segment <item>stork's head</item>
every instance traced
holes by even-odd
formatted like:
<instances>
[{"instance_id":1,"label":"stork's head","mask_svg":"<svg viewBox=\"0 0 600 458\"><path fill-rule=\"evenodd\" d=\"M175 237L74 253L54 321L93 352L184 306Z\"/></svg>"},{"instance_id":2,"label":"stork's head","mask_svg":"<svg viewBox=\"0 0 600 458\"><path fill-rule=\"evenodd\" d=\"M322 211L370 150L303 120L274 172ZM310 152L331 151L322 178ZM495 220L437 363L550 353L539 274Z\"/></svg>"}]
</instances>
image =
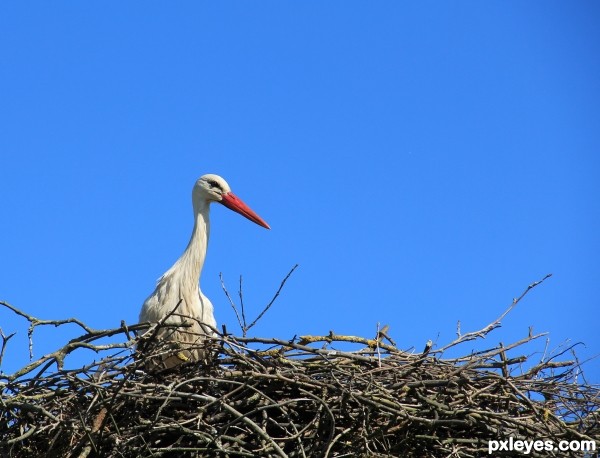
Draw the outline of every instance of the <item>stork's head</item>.
<instances>
[{"instance_id":1,"label":"stork's head","mask_svg":"<svg viewBox=\"0 0 600 458\"><path fill-rule=\"evenodd\" d=\"M222 204L228 208L242 215L248 219L265 228L270 229L269 225L240 199L232 193L229 184L221 177L214 174L206 174L199 178L196 183L193 190L193 200L203 200L209 202L217 202Z\"/></svg>"}]
</instances>

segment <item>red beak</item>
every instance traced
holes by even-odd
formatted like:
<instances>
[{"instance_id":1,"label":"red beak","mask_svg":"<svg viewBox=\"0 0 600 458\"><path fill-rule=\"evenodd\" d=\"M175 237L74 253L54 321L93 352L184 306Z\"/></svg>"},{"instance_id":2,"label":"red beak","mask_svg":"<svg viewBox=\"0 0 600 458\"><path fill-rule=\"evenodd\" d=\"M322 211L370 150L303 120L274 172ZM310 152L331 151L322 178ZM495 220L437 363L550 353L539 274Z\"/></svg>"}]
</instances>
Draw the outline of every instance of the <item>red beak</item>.
<instances>
[{"instance_id":1,"label":"red beak","mask_svg":"<svg viewBox=\"0 0 600 458\"><path fill-rule=\"evenodd\" d=\"M251 209L240 199L231 192L222 195L221 203L228 208L242 215L248 219L265 228L270 230L270 226L259 216Z\"/></svg>"}]
</instances>

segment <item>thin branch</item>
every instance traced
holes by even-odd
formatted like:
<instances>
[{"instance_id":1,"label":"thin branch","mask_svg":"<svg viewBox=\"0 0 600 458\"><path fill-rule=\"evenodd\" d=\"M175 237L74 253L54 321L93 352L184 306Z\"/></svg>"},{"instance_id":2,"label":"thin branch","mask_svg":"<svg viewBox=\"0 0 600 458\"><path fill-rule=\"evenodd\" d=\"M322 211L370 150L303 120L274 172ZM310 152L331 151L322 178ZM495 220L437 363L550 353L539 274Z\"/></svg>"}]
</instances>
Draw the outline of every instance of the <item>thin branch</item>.
<instances>
[{"instance_id":1,"label":"thin branch","mask_svg":"<svg viewBox=\"0 0 600 458\"><path fill-rule=\"evenodd\" d=\"M258 456L430 456L465 458L486 455L489 440L522 440L575 441L592 440L600 434L600 387L586 383L577 355L566 361L574 347L570 341L543 356L515 352L545 334L534 334L531 326L522 340L476 351L466 346L464 355L450 358L431 351L433 344L429 341L423 350L402 351L387 337L387 326L378 327L373 339L334 333L290 339L236 336L216 333L207 338L215 359L181 366L171 372L147 373L143 369L158 353L132 352L132 347L156 333L159 326L178 328L187 324L145 323L129 326L123 323L119 328L88 332L13 374L0 374L0 441L14 456L165 456L169 455L249 457ZM82 347L94 351L95 360L73 367L53 365ZM583 451L560 453L567 458L581 458ZM169 316L178 316L174 308ZM166 351L158 345L156 352Z\"/></svg>"},{"instance_id":2,"label":"thin branch","mask_svg":"<svg viewBox=\"0 0 600 458\"><path fill-rule=\"evenodd\" d=\"M236 306L231 297L226 287L224 282L222 273L219 273L219 276L221 284L222 289L224 292L229 302L235 313L241 331L244 332L244 325L241 319Z\"/></svg>"},{"instance_id":3,"label":"thin branch","mask_svg":"<svg viewBox=\"0 0 600 458\"><path fill-rule=\"evenodd\" d=\"M264 315L271 307L280 294L286 282L299 265L297 263L288 273L281 283L273 298L271 300L254 320L248 325L246 320L244 303L243 300L243 280L242 275L240 275L239 282L239 289L238 294L240 301L241 317L236 305L232 299L225 285L222 273L219 274L222 289L235 313L239 325L242 332L243 337L246 337L248 330L252 328Z\"/></svg>"},{"instance_id":4,"label":"thin branch","mask_svg":"<svg viewBox=\"0 0 600 458\"><path fill-rule=\"evenodd\" d=\"M40 326L49 325L57 327L66 324L72 323L78 325L85 331L90 333L95 331L76 318L72 318L60 320L43 320L35 317L24 312L4 301L0 301L0 305L1 305L9 309L18 315L26 319L30 324L28 329L29 351L30 360L33 360L33 333L36 326Z\"/></svg>"},{"instance_id":5,"label":"thin branch","mask_svg":"<svg viewBox=\"0 0 600 458\"><path fill-rule=\"evenodd\" d=\"M520 296L514 299L509 307L494 321L478 331L469 332L465 334L460 334L460 321L458 322L457 329L457 339L438 350L434 353L442 353L448 349L457 345L463 342L472 340L483 337L490 332L500 326L502 321L510 311L512 311L517 304L521 301L530 290L542 283L547 279L553 275L550 273L545 276L540 280L530 284Z\"/></svg>"},{"instance_id":6,"label":"thin branch","mask_svg":"<svg viewBox=\"0 0 600 458\"><path fill-rule=\"evenodd\" d=\"M263 310L251 324L247 326L246 331L253 327L262 317L266 313L276 300L285 284L292 274L300 264L295 264L282 281L277 291L274 296L271 300Z\"/></svg>"},{"instance_id":7,"label":"thin branch","mask_svg":"<svg viewBox=\"0 0 600 458\"><path fill-rule=\"evenodd\" d=\"M79 320L75 318L71 318L60 320L44 320L37 318L22 311L8 303L0 300L0 305L1 305L11 310L18 315L24 318L28 321L34 326L49 325L57 327L66 324L72 323L77 325L82 328L86 332L91 333L95 331L94 329L89 327L85 324Z\"/></svg>"},{"instance_id":8,"label":"thin branch","mask_svg":"<svg viewBox=\"0 0 600 458\"><path fill-rule=\"evenodd\" d=\"M245 309L243 299L243 282L242 275L240 275L239 280L239 289L238 293L240 301L240 305L242 316L243 324L243 328L244 336L248 329L247 324L245 313Z\"/></svg>"},{"instance_id":9,"label":"thin branch","mask_svg":"<svg viewBox=\"0 0 600 458\"><path fill-rule=\"evenodd\" d=\"M3 333L2 328L0 328L0 336L2 340L2 345L0 351L0 366L1 366L8 341L17 333L13 333L9 335L8 336Z\"/></svg>"}]
</instances>

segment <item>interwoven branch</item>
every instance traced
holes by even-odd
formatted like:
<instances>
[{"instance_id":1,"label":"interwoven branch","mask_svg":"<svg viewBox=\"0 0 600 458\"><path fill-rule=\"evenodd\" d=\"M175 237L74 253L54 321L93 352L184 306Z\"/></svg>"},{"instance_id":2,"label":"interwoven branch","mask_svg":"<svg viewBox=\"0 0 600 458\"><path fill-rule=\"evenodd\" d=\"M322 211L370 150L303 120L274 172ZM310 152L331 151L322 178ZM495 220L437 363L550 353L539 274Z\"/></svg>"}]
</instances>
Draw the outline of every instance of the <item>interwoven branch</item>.
<instances>
[{"instance_id":1,"label":"interwoven branch","mask_svg":"<svg viewBox=\"0 0 600 458\"><path fill-rule=\"evenodd\" d=\"M343 456L464 457L487 456L487 441L512 438L526 440L599 440L600 387L581 382L581 367L577 359L559 360L544 353L540 361L533 361L525 350L544 334L530 334L514 343L449 359L428 345L424 352L409 352L381 341L388 328L379 330L375 339L335 334L286 339L223 335L211 338L207 345L213 356L207 363L183 365L170 372L148 373L144 368L151 355L135 352L140 339L134 333L148 329L148 324L99 331L86 327L87 332L52 353L30 363L14 373L0 375L0 457L205 457L339 457ZM64 367L65 356L83 348L97 352L101 358L77 369ZM531 452L530 456L582 456L581 452ZM159 344L155 352L174 351Z\"/></svg>"}]
</instances>

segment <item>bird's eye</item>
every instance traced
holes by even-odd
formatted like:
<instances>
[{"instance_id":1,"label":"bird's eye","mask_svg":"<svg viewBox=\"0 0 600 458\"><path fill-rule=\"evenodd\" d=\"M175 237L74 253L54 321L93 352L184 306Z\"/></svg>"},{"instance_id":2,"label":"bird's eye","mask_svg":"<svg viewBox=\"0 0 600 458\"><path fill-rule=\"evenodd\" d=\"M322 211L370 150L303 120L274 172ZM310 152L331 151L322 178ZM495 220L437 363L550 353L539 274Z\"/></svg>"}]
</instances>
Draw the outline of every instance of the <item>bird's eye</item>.
<instances>
[{"instance_id":1,"label":"bird's eye","mask_svg":"<svg viewBox=\"0 0 600 458\"><path fill-rule=\"evenodd\" d=\"M217 181L213 180L207 180L207 183L210 185L211 189L215 189L219 191L223 192L223 190L221 186Z\"/></svg>"}]
</instances>

